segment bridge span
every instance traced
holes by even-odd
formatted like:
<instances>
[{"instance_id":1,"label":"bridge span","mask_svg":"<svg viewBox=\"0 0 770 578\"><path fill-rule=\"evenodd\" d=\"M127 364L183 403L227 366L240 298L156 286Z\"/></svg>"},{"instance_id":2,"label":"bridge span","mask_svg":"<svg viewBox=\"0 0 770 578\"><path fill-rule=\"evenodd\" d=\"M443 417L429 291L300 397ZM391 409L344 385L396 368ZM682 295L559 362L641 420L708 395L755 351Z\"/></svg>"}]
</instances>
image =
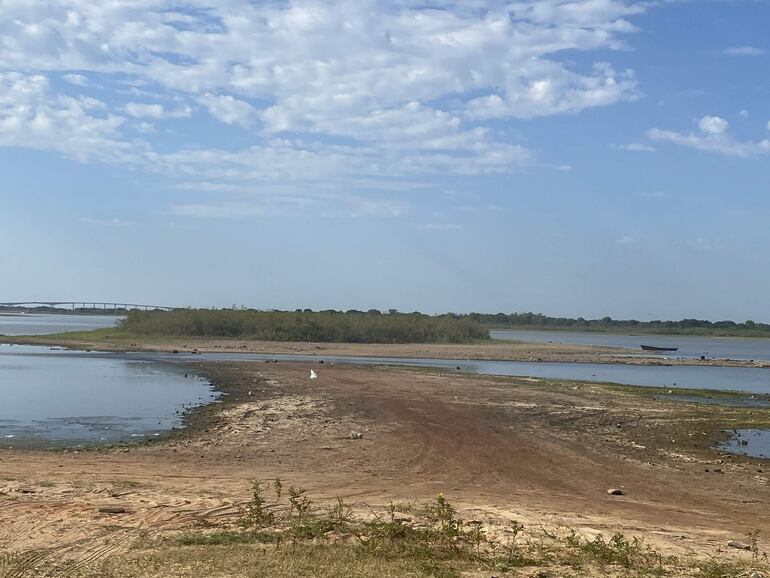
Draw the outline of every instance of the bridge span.
<instances>
[{"instance_id":1,"label":"bridge span","mask_svg":"<svg viewBox=\"0 0 770 578\"><path fill-rule=\"evenodd\" d=\"M110 302L82 301L25 301L23 302L0 302L0 308L27 308L31 309L41 307L75 310L84 310L93 311L97 310L106 311L131 310L172 310L176 307L153 305Z\"/></svg>"}]
</instances>

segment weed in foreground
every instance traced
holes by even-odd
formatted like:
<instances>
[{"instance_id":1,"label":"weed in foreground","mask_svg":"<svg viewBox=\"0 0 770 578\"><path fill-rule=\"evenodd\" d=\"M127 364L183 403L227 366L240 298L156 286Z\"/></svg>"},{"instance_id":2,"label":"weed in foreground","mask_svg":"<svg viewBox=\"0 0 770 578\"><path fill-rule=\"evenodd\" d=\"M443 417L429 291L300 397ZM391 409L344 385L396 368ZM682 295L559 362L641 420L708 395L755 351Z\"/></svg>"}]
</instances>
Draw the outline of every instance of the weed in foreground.
<instances>
[{"instance_id":1,"label":"weed in foreground","mask_svg":"<svg viewBox=\"0 0 770 578\"><path fill-rule=\"evenodd\" d=\"M268 509L266 500L263 494L262 483L260 480L254 480L252 488L252 499L245 507L239 523L244 528L263 528L275 524L275 515Z\"/></svg>"},{"instance_id":2,"label":"weed in foreground","mask_svg":"<svg viewBox=\"0 0 770 578\"><path fill-rule=\"evenodd\" d=\"M454 578L466 572L492 572L499 576L515 574L522 568L575 575L594 574L634 577L671 576L700 576L704 578L745 578L753 572L767 573L767 567L759 551L757 533L750 534L752 559L738 562L712 559L702 560L682 560L662 555L639 538L615 534L608 539L601 535L589 540L573 530L567 534L541 529L542 539L524 538L524 526L516 521L511 522L504 536L491 536L480 521L464 521L442 493L430 504L409 504L412 519L399 515L405 507L392 504L380 511L371 510L371 515L363 519L356 518L352 507L339 497L333 503L320 507L315 505L305 489L290 486L284 495L282 482L277 480L271 484L277 502L269 507L263 492L268 485L258 480L253 483L251 500L243 509L241 524L243 532L226 531L209 534L186 534L174 540L177 545L201 548L221 547L238 548L250 545L281 548L285 543L290 552L311 545L315 548L334 550L333 556L343 555L389 567L408 565L419 575Z\"/></svg>"}]
</instances>

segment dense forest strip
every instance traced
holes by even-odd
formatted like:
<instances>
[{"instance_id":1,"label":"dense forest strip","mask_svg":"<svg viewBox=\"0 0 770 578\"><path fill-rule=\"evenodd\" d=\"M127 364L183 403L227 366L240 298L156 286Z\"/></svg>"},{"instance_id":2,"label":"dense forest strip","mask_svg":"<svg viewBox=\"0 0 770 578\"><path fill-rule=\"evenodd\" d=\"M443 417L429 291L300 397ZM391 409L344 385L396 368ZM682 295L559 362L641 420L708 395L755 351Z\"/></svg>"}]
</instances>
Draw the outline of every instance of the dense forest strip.
<instances>
[{"instance_id":1,"label":"dense forest strip","mask_svg":"<svg viewBox=\"0 0 770 578\"><path fill-rule=\"evenodd\" d=\"M308 310L291 312L225 309L219 310L197 309L179 309L171 311L128 311L118 330L137 335L232 338L272 341L360 343L466 343L490 339L487 329L477 322L448 315L431 316L418 313L396 313L382 314L378 311L360 312L313 312Z\"/></svg>"},{"instance_id":2,"label":"dense forest strip","mask_svg":"<svg viewBox=\"0 0 770 578\"><path fill-rule=\"evenodd\" d=\"M603 332L663 334L723 336L746 337L770 337L770 324L756 322L749 320L742 323L731 321L713 321L694 319L686 319L675 321L654 320L650 321L626 320L618 320L607 317L595 319L552 317L541 314L527 313L499 313L493 314L472 313L454 316L459 319L468 319L489 327L500 328L540 330L588 331Z\"/></svg>"}]
</instances>

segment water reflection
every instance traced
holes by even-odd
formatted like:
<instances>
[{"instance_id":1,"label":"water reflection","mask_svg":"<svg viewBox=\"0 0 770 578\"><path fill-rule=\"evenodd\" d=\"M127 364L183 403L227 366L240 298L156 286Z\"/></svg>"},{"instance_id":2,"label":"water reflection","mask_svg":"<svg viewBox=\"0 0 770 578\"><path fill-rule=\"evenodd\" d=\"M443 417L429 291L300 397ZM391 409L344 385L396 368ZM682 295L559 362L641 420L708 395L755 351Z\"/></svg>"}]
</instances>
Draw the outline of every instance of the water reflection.
<instances>
[{"instance_id":1,"label":"water reflection","mask_svg":"<svg viewBox=\"0 0 770 578\"><path fill-rule=\"evenodd\" d=\"M111 315L46 314L12 314L0 313L0 335L41 335L77 331L84 331L112 327L123 317Z\"/></svg>"},{"instance_id":2,"label":"water reflection","mask_svg":"<svg viewBox=\"0 0 770 578\"><path fill-rule=\"evenodd\" d=\"M1 345L0 350L0 445L17 447L35 445L70 445L81 443L130 441L182 426L182 407L206 403L215 398L210 384L202 378L186 375L184 371L171 365L111 356L83 354L75 356L44 348Z\"/></svg>"}]
</instances>

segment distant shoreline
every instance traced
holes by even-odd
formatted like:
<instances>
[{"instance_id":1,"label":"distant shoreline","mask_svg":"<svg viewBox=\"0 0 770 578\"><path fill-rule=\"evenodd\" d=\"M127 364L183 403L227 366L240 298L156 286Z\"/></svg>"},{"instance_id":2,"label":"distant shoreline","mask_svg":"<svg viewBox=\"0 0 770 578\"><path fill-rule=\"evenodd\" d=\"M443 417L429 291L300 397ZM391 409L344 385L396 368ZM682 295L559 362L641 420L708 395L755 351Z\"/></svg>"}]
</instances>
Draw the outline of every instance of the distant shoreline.
<instances>
[{"instance_id":1,"label":"distant shoreline","mask_svg":"<svg viewBox=\"0 0 770 578\"><path fill-rule=\"evenodd\" d=\"M674 358L655 355L641 355L628 348L569 344L554 344L497 340L490 340L480 343L441 344L433 343L409 343L397 344L277 341L126 334L107 329L93 331L33 336L0 336L0 344L55 346L73 349L112 352L147 351L173 353L243 353L311 355L320 357L333 355L367 357L391 357L493 361L618 364L623 365L677 365L770 368L770 360L761 360Z\"/></svg>"},{"instance_id":2,"label":"distant shoreline","mask_svg":"<svg viewBox=\"0 0 770 578\"><path fill-rule=\"evenodd\" d=\"M657 331L653 330L617 328L573 327L531 326L489 326L489 331L509 331L569 333L589 333L596 334L637 336L641 337L648 336L694 337L739 339L765 339L770 341L770 334L762 332L742 334L721 332L704 329L691 331L681 330Z\"/></svg>"}]
</instances>

